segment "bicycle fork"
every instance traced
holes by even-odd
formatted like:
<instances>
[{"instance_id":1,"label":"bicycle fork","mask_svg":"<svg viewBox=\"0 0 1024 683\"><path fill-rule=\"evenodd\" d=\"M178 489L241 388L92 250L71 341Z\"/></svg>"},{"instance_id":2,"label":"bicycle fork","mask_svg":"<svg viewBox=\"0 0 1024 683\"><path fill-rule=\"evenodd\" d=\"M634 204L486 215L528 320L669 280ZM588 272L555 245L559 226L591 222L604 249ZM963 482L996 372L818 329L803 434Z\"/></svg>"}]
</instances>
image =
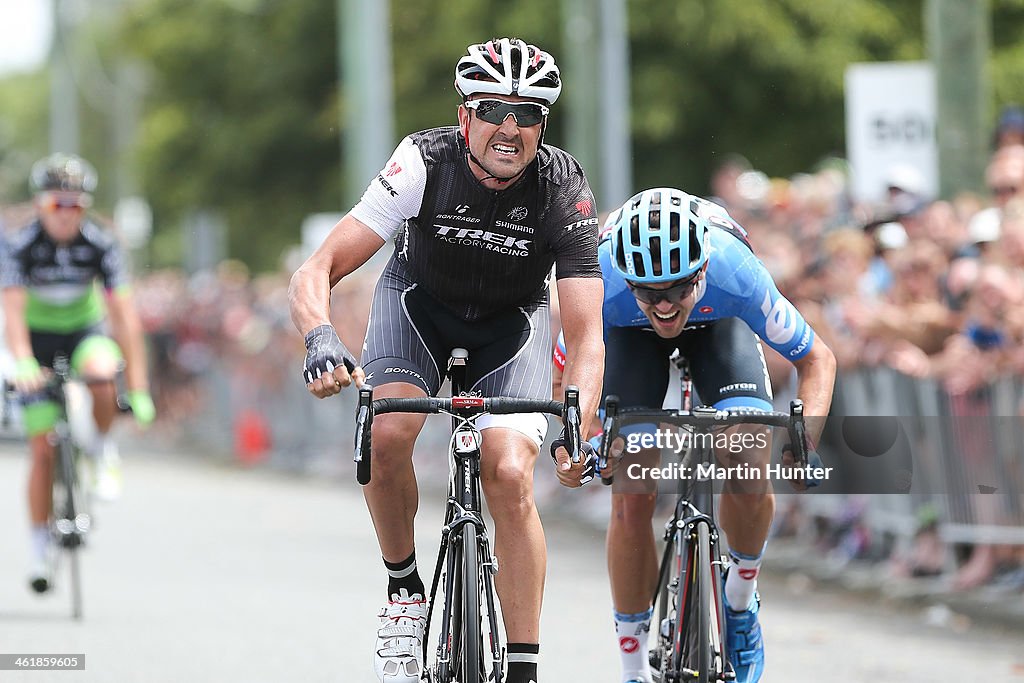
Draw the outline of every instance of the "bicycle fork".
<instances>
[{"instance_id":1,"label":"bicycle fork","mask_svg":"<svg viewBox=\"0 0 1024 683\"><path fill-rule=\"evenodd\" d=\"M718 549L719 534L712 518L696 509L688 501L681 501L675 515L665 526L664 538L666 547L661 569L658 633L660 647L651 653L651 665L664 672L660 683L688 683L692 681L718 682L736 680L726 653L724 611L722 597L722 558ZM708 656L696 658L695 664L707 668L706 673L690 667L691 658L683 655L703 646L702 641L710 645ZM709 631L702 639L694 636L704 627ZM701 611L710 612L710 619L702 619ZM700 588L703 573L706 588Z\"/></svg>"},{"instance_id":2,"label":"bicycle fork","mask_svg":"<svg viewBox=\"0 0 1024 683\"><path fill-rule=\"evenodd\" d=\"M435 661L436 681L456 681L457 667L455 656L460 650L460 638L479 634L482 624L462 624L462 600L483 600L488 627L487 655L490 659L491 671L488 681L502 683L505 652L499 637L493 577L498 572L498 560L491 552L483 520L479 511L479 435L472 430L460 429L454 434L455 458L444 525L431 591L428 621L424 642L429 642L429 626L440 578L444 577L445 599ZM482 596L466 595L464 575L463 546L466 541L475 543ZM472 534L466 535L462 530L467 527L472 527Z\"/></svg>"}]
</instances>

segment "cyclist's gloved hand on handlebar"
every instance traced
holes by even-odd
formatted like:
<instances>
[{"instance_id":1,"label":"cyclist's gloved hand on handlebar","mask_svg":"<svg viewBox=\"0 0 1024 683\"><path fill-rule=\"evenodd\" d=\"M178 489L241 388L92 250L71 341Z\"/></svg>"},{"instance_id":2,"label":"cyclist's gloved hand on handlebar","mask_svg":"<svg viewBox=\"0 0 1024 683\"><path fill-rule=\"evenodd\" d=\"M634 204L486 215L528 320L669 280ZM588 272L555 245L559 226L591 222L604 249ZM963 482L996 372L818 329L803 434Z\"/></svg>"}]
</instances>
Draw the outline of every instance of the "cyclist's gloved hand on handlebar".
<instances>
[{"instance_id":1,"label":"cyclist's gloved hand on handlebar","mask_svg":"<svg viewBox=\"0 0 1024 683\"><path fill-rule=\"evenodd\" d=\"M362 368L357 367L352 355L341 341L332 325L325 324L314 328L305 335L305 344L307 351L303 371L303 377L308 389L317 397L322 398L336 394L355 380L357 386L362 386L365 376Z\"/></svg>"},{"instance_id":2,"label":"cyclist's gloved hand on handlebar","mask_svg":"<svg viewBox=\"0 0 1024 683\"><path fill-rule=\"evenodd\" d=\"M15 374L13 380L14 385L18 392L25 394L37 392L43 387L45 380L41 367L35 357L28 357L17 360L15 367Z\"/></svg>"},{"instance_id":3,"label":"cyclist's gloved hand on handlebar","mask_svg":"<svg viewBox=\"0 0 1024 683\"><path fill-rule=\"evenodd\" d=\"M142 428L148 427L154 421L156 413L155 407L150 393L146 390L132 390L127 393L127 400L137 425Z\"/></svg>"},{"instance_id":4,"label":"cyclist's gloved hand on handlebar","mask_svg":"<svg viewBox=\"0 0 1024 683\"><path fill-rule=\"evenodd\" d=\"M808 435L807 440L807 461L806 465L810 470L812 475L816 469L817 471L825 467L820 456L816 451L816 446ZM820 486L823 482L823 478L811 477L807 478L800 476L789 480L791 486L798 491L802 491ZM795 465L795 459L792 444L787 444L782 448L783 458L783 467L790 467Z\"/></svg>"},{"instance_id":5,"label":"cyclist's gloved hand on handlebar","mask_svg":"<svg viewBox=\"0 0 1024 683\"><path fill-rule=\"evenodd\" d=\"M581 455L580 462L574 464L565 447L564 434L551 443L551 456L556 465L556 473L562 485L572 488L581 487L596 477L597 456L593 447L589 442L581 442Z\"/></svg>"}]
</instances>

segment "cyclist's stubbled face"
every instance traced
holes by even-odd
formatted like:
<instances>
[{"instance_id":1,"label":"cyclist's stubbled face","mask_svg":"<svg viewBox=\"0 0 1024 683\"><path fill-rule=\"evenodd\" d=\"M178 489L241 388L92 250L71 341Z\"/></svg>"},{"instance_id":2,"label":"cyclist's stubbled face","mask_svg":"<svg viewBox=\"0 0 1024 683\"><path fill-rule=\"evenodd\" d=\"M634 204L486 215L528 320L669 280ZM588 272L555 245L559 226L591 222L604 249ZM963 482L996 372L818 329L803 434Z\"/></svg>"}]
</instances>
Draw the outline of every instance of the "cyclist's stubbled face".
<instances>
[{"instance_id":1,"label":"cyclist's stubbled face","mask_svg":"<svg viewBox=\"0 0 1024 683\"><path fill-rule=\"evenodd\" d=\"M680 299L668 300L664 298L653 304L637 299L637 304L640 309L647 317L654 331L662 338L674 338L681 334L695 306L696 302L704 291L703 276L700 282L687 294ZM674 283L644 285L648 289L670 289Z\"/></svg>"},{"instance_id":2,"label":"cyclist's stubbled face","mask_svg":"<svg viewBox=\"0 0 1024 683\"><path fill-rule=\"evenodd\" d=\"M512 115L507 116L500 125L490 123L479 118L474 112L461 105L459 110L459 122L463 134L468 140L470 150L482 166L482 170L473 163L469 164L476 176L481 179L488 174L500 178L509 178L518 175L533 161L537 154L543 123L520 127ZM515 96L486 95L485 99L498 99L511 102L533 102L537 100ZM496 183L494 179L483 181L486 186L496 189L507 187L507 183Z\"/></svg>"},{"instance_id":3,"label":"cyclist's stubbled face","mask_svg":"<svg viewBox=\"0 0 1024 683\"><path fill-rule=\"evenodd\" d=\"M47 234L55 241L59 243L71 242L78 236L85 211L85 203L79 193L64 193L48 192L37 195L35 202L38 214L43 227Z\"/></svg>"}]
</instances>

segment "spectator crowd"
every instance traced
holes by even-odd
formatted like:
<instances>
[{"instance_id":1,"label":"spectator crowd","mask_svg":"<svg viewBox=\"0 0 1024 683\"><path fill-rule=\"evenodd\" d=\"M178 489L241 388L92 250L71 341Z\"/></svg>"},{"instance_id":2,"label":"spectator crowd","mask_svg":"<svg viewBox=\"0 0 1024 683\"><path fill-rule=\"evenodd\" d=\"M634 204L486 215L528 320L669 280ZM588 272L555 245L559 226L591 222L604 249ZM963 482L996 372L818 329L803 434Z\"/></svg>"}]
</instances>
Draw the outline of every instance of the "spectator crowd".
<instances>
[{"instance_id":1,"label":"spectator crowd","mask_svg":"<svg viewBox=\"0 0 1024 683\"><path fill-rule=\"evenodd\" d=\"M1024 111L1008 107L1001 118L985 173L986 193L963 192L946 200L927 196L921 175L912 167L889 168L885 201L873 206L853 202L843 160L826 160L814 171L787 178L769 178L738 155L724 158L711 177L712 200L722 204L747 231L754 249L786 295L835 352L842 375L866 367L888 367L906 376L936 380L956 410L972 410L985 400L985 388L1001 377L1024 375ZM309 400L299 382L304 346L288 317L287 284L299 256L288 255L279 272L254 276L239 262L226 261L213 271L188 275L175 269L144 272L136 281L137 300L150 341L153 390L163 437L175 440L210 412L214 403L229 403L232 414L219 404L235 455L255 461L294 446L281 443L278 421L301 419L306 411L301 405L282 413L275 400L300 385L296 401ZM381 263L343 280L333 295L334 322L348 348L360 348L373 288ZM953 579L956 587L971 588L1015 572L1024 590L1024 554L1018 546L977 545L959 557ZM939 573L945 562L936 556L948 550L934 536L934 517L925 516L909 557L891 558L903 574ZM765 349L776 394L794 391L791 365ZM833 528L821 541L836 547L851 540ZM841 521L845 530L858 529L856 514ZM343 460L347 438L337 440L337 456ZM337 424L351 421L338 410Z\"/></svg>"}]
</instances>

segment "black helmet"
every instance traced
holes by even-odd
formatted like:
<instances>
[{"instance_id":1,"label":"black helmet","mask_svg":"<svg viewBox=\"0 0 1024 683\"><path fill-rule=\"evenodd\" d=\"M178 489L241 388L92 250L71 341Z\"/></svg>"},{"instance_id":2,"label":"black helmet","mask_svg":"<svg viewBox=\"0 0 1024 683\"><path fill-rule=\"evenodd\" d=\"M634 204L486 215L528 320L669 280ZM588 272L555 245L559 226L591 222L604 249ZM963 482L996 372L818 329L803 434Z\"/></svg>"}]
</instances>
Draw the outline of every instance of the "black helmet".
<instances>
[{"instance_id":1,"label":"black helmet","mask_svg":"<svg viewBox=\"0 0 1024 683\"><path fill-rule=\"evenodd\" d=\"M31 169L30 182L33 192L57 191L90 193L95 190L97 183L97 173L91 164L78 156L70 154L55 153L36 162Z\"/></svg>"}]
</instances>

